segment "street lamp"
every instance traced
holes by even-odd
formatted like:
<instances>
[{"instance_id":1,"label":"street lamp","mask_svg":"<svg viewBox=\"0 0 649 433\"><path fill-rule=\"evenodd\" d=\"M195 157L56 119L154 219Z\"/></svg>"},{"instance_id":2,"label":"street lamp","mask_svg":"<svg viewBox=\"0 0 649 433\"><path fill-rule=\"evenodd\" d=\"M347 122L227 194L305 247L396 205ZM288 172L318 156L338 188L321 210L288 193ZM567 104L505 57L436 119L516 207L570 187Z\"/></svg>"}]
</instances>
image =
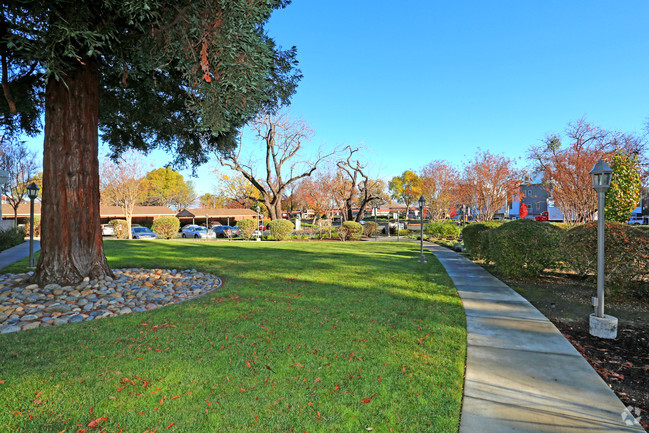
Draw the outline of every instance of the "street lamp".
<instances>
[{"instance_id":1,"label":"street lamp","mask_svg":"<svg viewBox=\"0 0 649 433\"><path fill-rule=\"evenodd\" d=\"M423 216L424 206L426 202L425 199L422 194L418 200L420 212L420 258L419 263L427 263L423 254Z\"/></svg>"},{"instance_id":2,"label":"street lamp","mask_svg":"<svg viewBox=\"0 0 649 433\"><path fill-rule=\"evenodd\" d=\"M613 171L606 162L599 160L590 172L593 189L597 192L598 210L597 235L598 242L597 255L597 298L593 298L593 303L595 307L595 313L591 314L589 319L590 329L590 334L601 338L614 339L617 335L617 328L618 318L604 314L604 277L605 255L605 241L604 237L605 225L605 194L610 185Z\"/></svg>"},{"instance_id":3,"label":"street lamp","mask_svg":"<svg viewBox=\"0 0 649 433\"><path fill-rule=\"evenodd\" d=\"M256 232L257 236L256 241L260 241L260 208L259 203L257 203L256 208L257 215L257 219L258 223L257 224L257 228Z\"/></svg>"},{"instance_id":4,"label":"street lamp","mask_svg":"<svg viewBox=\"0 0 649 433\"><path fill-rule=\"evenodd\" d=\"M209 216L206 212L206 226L209 232Z\"/></svg>"},{"instance_id":5,"label":"street lamp","mask_svg":"<svg viewBox=\"0 0 649 433\"><path fill-rule=\"evenodd\" d=\"M38 195L39 187L35 183L31 183L27 188L27 193L30 200L30 230L29 253L29 268L35 268L33 253L34 224L34 201Z\"/></svg>"}]
</instances>

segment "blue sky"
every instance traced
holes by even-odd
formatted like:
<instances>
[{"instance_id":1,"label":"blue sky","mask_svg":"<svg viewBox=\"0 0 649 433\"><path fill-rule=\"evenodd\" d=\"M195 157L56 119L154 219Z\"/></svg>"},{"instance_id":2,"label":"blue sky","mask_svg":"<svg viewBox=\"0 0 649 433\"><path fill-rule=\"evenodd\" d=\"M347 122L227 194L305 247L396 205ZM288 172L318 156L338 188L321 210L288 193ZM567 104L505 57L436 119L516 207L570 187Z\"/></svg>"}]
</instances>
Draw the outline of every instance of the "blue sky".
<instances>
[{"instance_id":1,"label":"blue sky","mask_svg":"<svg viewBox=\"0 0 649 433\"><path fill-rule=\"evenodd\" d=\"M434 159L443 159L459 166L479 148L521 159L519 165L524 166L526 150L550 132L561 132L568 122L582 117L603 128L643 134L649 107L649 1L528 1L338 0L294 0L290 6L275 13L267 27L269 35L285 48L296 44L304 77L290 107L291 114L308 122L316 132L311 146L365 145L374 176L389 178L408 169L417 170ZM199 168L199 179L193 179L199 193L210 191L215 184L214 164ZM162 165L172 158L157 152L153 160Z\"/></svg>"}]
</instances>

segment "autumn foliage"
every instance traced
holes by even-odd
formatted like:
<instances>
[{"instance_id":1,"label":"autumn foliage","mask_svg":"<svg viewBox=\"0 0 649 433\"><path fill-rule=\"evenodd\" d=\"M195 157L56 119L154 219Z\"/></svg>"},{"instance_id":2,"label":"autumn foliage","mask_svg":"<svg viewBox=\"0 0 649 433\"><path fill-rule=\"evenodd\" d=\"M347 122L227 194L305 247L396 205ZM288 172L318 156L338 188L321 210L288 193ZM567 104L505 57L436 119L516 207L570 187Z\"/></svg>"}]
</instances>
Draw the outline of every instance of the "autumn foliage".
<instances>
[{"instance_id":1,"label":"autumn foliage","mask_svg":"<svg viewBox=\"0 0 649 433\"><path fill-rule=\"evenodd\" d=\"M527 207L525 203L521 203L519 211L519 218L524 219L527 217L528 213Z\"/></svg>"}]
</instances>

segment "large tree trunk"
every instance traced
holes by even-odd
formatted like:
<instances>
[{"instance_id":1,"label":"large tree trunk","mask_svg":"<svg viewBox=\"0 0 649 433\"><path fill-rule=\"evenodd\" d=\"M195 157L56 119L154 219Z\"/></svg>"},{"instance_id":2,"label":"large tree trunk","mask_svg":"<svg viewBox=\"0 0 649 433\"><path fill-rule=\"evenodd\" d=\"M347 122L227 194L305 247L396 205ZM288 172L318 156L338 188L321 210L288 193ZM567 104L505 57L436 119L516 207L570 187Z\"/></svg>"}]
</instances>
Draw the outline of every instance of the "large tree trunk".
<instances>
[{"instance_id":1,"label":"large tree trunk","mask_svg":"<svg viewBox=\"0 0 649 433\"><path fill-rule=\"evenodd\" d=\"M62 285L74 285L86 277L95 278L112 274L105 258L100 224L99 197L98 127L99 93L99 73L95 62L86 61L85 65L81 63L61 81L50 78L46 87L42 218L41 253L32 281L40 285L55 283Z\"/></svg>"}]
</instances>

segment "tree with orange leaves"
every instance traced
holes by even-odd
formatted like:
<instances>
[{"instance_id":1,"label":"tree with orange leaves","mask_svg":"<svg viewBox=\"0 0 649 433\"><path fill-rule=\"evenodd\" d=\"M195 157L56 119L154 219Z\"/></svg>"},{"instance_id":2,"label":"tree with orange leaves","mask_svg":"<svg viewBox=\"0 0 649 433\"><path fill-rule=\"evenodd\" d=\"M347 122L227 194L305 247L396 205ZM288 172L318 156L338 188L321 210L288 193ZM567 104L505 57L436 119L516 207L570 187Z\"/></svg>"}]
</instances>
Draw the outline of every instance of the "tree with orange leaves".
<instances>
[{"instance_id":1,"label":"tree with orange leaves","mask_svg":"<svg viewBox=\"0 0 649 433\"><path fill-rule=\"evenodd\" d=\"M522 176L521 172L516 169L512 160L502 155L494 155L487 151L483 152L478 149L473 160L465 165L463 174L456 187L456 193L459 201L467 204L473 211L475 218L479 221L486 221L491 220L496 212L508 198L518 191Z\"/></svg>"},{"instance_id":2,"label":"tree with orange leaves","mask_svg":"<svg viewBox=\"0 0 649 433\"><path fill-rule=\"evenodd\" d=\"M531 147L529 151L529 157L534 163L537 170L543 173L544 179L550 185L555 204L563 214L565 222L572 223L591 221L597 206L597 200L596 195L591 186L591 180L589 172L598 160L609 154L614 146L614 137L608 132L581 119L577 121L569 123L565 133L568 143L564 146L561 136L557 134L553 134L546 137L541 145Z\"/></svg>"}]
</instances>

